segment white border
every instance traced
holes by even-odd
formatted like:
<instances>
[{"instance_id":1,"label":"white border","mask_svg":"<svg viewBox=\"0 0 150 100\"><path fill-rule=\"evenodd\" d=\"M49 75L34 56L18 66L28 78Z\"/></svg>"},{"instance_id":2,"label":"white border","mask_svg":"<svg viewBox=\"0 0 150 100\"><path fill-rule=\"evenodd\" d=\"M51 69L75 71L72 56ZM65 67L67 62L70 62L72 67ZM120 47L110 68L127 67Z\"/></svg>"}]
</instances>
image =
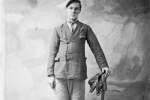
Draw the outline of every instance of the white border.
<instances>
[{"instance_id":1,"label":"white border","mask_svg":"<svg viewBox=\"0 0 150 100\"><path fill-rule=\"evenodd\" d=\"M5 98L5 68L6 62L5 64L6 55L6 51L5 53L6 49L6 45L4 44L6 44L5 29L5 0L0 0L0 100L4 100Z\"/></svg>"}]
</instances>

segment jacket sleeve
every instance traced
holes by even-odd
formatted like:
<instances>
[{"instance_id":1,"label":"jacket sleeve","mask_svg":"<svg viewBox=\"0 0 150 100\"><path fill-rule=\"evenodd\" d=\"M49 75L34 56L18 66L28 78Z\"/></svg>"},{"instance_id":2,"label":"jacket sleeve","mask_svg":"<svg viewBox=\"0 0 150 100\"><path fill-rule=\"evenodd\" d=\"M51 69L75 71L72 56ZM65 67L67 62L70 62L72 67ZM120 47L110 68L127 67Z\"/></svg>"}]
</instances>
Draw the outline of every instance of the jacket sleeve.
<instances>
[{"instance_id":1,"label":"jacket sleeve","mask_svg":"<svg viewBox=\"0 0 150 100\"><path fill-rule=\"evenodd\" d=\"M59 47L60 41L59 36L55 27L53 35L51 39L51 42L49 56L48 61L47 72L47 76L55 75L54 74L54 66L55 62L54 61L59 49Z\"/></svg>"},{"instance_id":2,"label":"jacket sleeve","mask_svg":"<svg viewBox=\"0 0 150 100\"><path fill-rule=\"evenodd\" d=\"M101 69L105 67L108 67L108 63L107 62L103 51L96 36L92 30L90 26L88 26L87 39L87 44L88 42L90 49L91 47L91 50L93 53L95 57L96 61L100 68Z\"/></svg>"}]
</instances>

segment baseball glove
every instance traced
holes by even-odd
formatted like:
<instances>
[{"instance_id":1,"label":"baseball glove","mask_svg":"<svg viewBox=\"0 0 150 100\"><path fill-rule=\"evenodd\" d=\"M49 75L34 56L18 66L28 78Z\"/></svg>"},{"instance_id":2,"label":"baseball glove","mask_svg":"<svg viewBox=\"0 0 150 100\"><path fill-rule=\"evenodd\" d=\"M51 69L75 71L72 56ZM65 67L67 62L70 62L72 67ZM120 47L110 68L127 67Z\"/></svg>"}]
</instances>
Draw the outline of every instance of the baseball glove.
<instances>
[{"instance_id":1,"label":"baseball glove","mask_svg":"<svg viewBox=\"0 0 150 100\"><path fill-rule=\"evenodd\" d=\"M109 76L110 72L110 70L106 76L105 75L104 73L98 73L89 80L88 82L90 86L90 93L92 93L96 88L96 95L99 96L100 94L104 94L107 89L107 85L106 80L107 82L107 77Z\"/></svg>"}]
</instances>

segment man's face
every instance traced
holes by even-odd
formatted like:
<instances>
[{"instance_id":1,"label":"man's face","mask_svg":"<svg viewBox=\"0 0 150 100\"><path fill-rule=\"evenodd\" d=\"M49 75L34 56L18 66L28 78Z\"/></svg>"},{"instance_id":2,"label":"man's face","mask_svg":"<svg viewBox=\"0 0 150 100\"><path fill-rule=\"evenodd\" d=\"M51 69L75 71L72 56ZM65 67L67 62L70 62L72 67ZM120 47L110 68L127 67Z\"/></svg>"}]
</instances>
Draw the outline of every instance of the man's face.
<instances>
[{"instance_id":1,"label":"man's face","mask_svg":"<svg viewBox=\"0 0 150 100\"><path fill-rule=\"evenodd\" d=\"M67 11L68 19L74 20L78 18L78 14L79 16L81 9L80 11L80 7L79 3L73 3L71 4L67 7Z\"/></svg>"}]
</instances>

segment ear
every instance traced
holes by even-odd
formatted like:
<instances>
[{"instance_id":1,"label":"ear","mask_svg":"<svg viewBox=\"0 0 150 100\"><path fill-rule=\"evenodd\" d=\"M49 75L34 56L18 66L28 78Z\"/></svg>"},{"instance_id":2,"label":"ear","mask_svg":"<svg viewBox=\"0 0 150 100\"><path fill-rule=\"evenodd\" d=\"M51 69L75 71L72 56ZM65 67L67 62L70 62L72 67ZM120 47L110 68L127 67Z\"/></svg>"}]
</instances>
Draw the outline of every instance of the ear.
<instances>
[{"instance_id":1,"label":"ear","mask_svg":"<svg viewBox=\"0 0 150 100\"><path fill-rule=\"evenodd\" d=\"M79 13L80 14L81 13L81 9Z\"/></svg>"}]
</instances>

